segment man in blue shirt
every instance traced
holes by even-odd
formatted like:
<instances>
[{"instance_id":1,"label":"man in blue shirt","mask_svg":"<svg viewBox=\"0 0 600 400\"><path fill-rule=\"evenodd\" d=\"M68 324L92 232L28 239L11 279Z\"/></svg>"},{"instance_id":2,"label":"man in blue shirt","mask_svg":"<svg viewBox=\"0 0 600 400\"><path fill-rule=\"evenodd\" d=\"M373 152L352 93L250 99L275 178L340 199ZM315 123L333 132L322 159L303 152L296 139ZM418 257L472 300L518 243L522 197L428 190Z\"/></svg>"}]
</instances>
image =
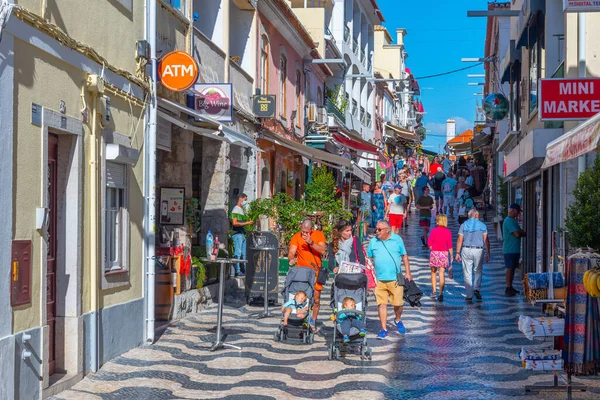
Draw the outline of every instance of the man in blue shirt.
<instances>
[{"instance_id":1,"label":"man in blue shirt","mask_svg":"<svg viewBox=\"0 0 600 400\"><path fill-rule=\"evenodd\" d=\"M449 172L446 178L442 183L443 203L443 209L446 214L450 213L450 216L453 217L454 210L456 203L456 191L455 189L458 183L453 177L453 173Z\"/></svg>"},{"instance_id":2,"label":"man in blue shirt","mask_svg":"<svg viewBox=\"0 0 600 400\"><path fill-rule=\"evenodd\" d=\"M392 234L389 222L384 220L377 223L375 232L377 236L370 240L367 252L367 256L373 259L373 263L377 279L377 285L374 292L378 306L378 312L382 329L377 337L383 339L388 336L387 327L387 313L388 295L390 301L394 308L396 326L400 334L405 334L406 330L401 320L401 316L404 302L403 297L404 287L399 285L397 281L397 272L401 272L400 260L402 259L405 270L405 279L412 280L410 270L409 259L402 238L398 235Z\"/></svg>"},{"instance_id":3,"label":"man in blue shirt","mask_svg":"<svg viewBox=\"0 0 600 400\"><path fill-rule=\"evenodd\" d=\"M362 217L363 227L363 236L366 237L368 228L371 224L373 203L372 195L369 184L365 183L363 186L363 190L361 193L361 200L360 209Z\"/></svg>"},{"instance_id":4,"label":"man in blue shirt","mask_svg":"<svg viewBox=\"0 0 600 400\"><path fill-rule=\"evenodd\" d=\"M521 212L521 208L519 204L513 203L508 210L508 217L505 218L503 222L503 252L505 261L506 273L506 284L505 295L510 297L520 293L512 287L515 271L519 263L521 247L521 238L525 236L525 231L521 229L516 219Z\"/></svg>"},{"instance_id":5,"label":"man in blue shirt","mask_svg":"<svg viewBox=\"0 0 600 400\"><path fill-rule=\"evenodd\" d=\"M416 187L418 195L417 200L422 196L423 196L423 188L428 185L429 180L427 174L427 172L423 171L420 177L416 179L415 187Z\"/></svg>"},{"instance_id":6,"label":"man in blue shirt","mask_svg":"<svg viewBox=\"0 0 600 400\"><path fill-rule=\"evenodd\" d=\"M487 233L487 228L485 224L479 220L479 214L477 210L473 208L468 213L469 219L460 226L456 246L456 262L462 262L467 303L472 303L473 294L478 301L482 299L480 291L482 276L483 254L485 246L486 252L485 262L489 261L490 257L490 246Z\"/></svg>"},{"instance_id":7,"label":"man in blue shirt","mask_svg":"<svg viewBox=\"0 0 600 400\"><path fill-rule=\"evenodd\" d=\"M447 175L451 170L453 163L449 156L446 156L442 162L443 169L445 174Z\"/></svg>"}]
</instances>

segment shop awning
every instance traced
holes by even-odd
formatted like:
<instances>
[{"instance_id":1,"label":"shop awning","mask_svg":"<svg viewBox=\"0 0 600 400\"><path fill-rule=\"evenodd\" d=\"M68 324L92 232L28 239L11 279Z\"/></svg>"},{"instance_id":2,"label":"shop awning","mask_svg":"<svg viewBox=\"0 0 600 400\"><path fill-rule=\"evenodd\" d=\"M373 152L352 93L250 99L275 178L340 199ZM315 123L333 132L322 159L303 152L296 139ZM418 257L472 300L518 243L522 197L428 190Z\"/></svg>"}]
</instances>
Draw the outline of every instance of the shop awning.
<instances>
[{"instance_id":1,"label":"shop awning","mask_svg":"<svg viewBox=\"0 0 600 400\"><path fill-rule=\"evenodd\" d=\"M244 147L249 147L258 150L254 139L245 135L218 121L201 114L197 111L185 106L163 98L158 98L158 104L170 110L175 110L194 117L213 126L216 130L214 135L203 135L219 140ZM179 122L169 121L181 127L180 123L185 125L184 129L190 130L200 134L203 134L199 128L178 119ZM221 139L214 137L212 136L221 136Z\"/></svg>"},{"instance_id":2,"label":"shop awning","mask_svg":"<svg viewBox=\"0 0 600 400\"><path fill-rule=\"evenodd\" d=\"M474 136L473 140L471 142L471 151L474 153L483 147L489 145L492 141L492 135L484 134L479 134Z\"/></svg>"},{"instance_id":3,"label":"shop awning","mask_svg":"<svg viewBox=\"0 0 600 400\"><path fill-rule=\"evenodd\" d=\"M362 139L355 138L351 138L340 133L333 133L332 138L344 146L351 148L358 151L365 152L376 155L379 154L379 149L377 146Z\"/></svg>"},{"instance_id":4,"label":"shop awning","mask_svg":"<svg viewBox=\"0 0 600 400\"><path fill-rule=\"evenodd\" d=\"M354 175L364 182L364 183L371 184L371 175L366 171L354 163L353 162L352 169L352 174Z\"/></svg>"},{"instance_id":5,"label":"shop awning","mask_svg":"<svg viewBox=\"0 0 600 400\"><path fill-rule=\"evenodd\" d=\"M335 168L341 168L343 167L350 171L352 166L351 161L345 158L320 150L289 140L279 135L268 130L263 130L264 135L264 139L281 146L289 149L311 160L324 163Z\"/></svg>"},{"instance_id":6,"label":"shop awning","mask_svg":"<svg viewBox=\"0 0 600 400\"><path fill-rule=\"evenodd\" d=\"M542 168L548 168L556 164L562 163L580 156L587 153L600 150L600 112L593 117L550 143L546 147L546 156Z\"/></svg>"},{"instance_id":7,"label":"shop awning","mask_svg":"<svg viewBox=\"0 0 600 400\"><path fill-rule=\"evenodd\" d=\"M419 140L415 133L408 130L389 123L385 123L386 130L386 134L388 130L392 133L387 135L389 136L393 135L408 141L416 142L420 141Z\"/></svg>"}]
</instances>

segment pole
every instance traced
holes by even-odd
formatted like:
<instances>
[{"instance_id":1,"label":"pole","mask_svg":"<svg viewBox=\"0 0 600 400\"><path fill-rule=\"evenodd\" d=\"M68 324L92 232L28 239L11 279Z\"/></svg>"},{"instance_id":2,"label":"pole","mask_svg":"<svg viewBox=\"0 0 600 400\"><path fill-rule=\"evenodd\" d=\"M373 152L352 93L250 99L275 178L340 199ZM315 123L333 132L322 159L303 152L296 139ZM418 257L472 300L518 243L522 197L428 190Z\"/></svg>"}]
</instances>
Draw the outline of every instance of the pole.
<instances>
[{"instance_id":1,"label":"pole","mask_svg":"<svg viewBox=\"0 0 600 400\"><path fill-rule=\"evenodd\" d=\"M582 78L586 77L586 13L578 13L578 55L579 61L578 65L579 69L579 77ZM578 158L578 175L584 172L586 168L586 155L584 154Z\"/></svg>"},{"instance_id":2,"label":"pole","mask_svg":"<svg viewBox=\"0 0 600 400\"><path fill-rule=\"evenodd\" d=\"M155 260L155 228L156 212L155 208L156 190L156 139L157 117L157 88L156 79L157 75L156 22L157 4L156 0L147 0L148 19L147 28L147 39L150 45L151 63L151 82L150 105L148 113L148 126L146 130L145 146L145 170L146 174L145 197L145 207L146 215L144 226L145 248L146 252L144 261L147 278L147 322L146 343L153 343L155 339L154 331L155 327Z\"/></svg>"}]
</instances>

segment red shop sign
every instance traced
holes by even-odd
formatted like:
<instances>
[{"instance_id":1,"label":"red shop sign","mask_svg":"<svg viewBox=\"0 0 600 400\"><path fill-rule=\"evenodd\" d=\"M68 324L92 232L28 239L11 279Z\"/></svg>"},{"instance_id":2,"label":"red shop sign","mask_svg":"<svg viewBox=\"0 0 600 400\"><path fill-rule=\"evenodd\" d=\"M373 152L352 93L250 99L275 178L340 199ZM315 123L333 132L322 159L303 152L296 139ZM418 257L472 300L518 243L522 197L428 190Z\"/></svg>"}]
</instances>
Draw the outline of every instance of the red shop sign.
<instances>
[{"instance_id":1,"label":"red shop sign","mask_svg":"<svg viewBox=\"0 0 600 400\"><path fill-rule=\"evenodd\" d=\"M538 115L540 120L585 120L600 112L600 78L583 78L565 79L561 78L559 79L540 79L539 92L539 110Z\"/></svg>"}]
</instances>

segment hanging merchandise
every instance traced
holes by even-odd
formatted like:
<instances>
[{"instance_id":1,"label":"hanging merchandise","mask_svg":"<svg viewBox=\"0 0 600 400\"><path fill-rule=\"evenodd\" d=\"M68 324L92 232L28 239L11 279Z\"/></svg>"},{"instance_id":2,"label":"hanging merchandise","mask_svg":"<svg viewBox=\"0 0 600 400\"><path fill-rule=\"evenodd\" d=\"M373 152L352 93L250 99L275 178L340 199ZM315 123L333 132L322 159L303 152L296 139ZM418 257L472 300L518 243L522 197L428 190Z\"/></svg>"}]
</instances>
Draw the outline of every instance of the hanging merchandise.
<instances>
[{"instance_id":1,"label":"hanging merchandise","mask_svg":"<svg viewBox=\"0 0 600 400\"><path fill-rule=\"evenodd\" d=\"M600 329L598 321L600 320L599 300L588 295L584 285L584 275L592 269L600 267L600 254L579 251L568 259L566 282L568 290L565 312L565 329L563 358L565 371L570 374L583 376L596 375L600 372Z\"/></svg>"}]
</instances>

